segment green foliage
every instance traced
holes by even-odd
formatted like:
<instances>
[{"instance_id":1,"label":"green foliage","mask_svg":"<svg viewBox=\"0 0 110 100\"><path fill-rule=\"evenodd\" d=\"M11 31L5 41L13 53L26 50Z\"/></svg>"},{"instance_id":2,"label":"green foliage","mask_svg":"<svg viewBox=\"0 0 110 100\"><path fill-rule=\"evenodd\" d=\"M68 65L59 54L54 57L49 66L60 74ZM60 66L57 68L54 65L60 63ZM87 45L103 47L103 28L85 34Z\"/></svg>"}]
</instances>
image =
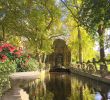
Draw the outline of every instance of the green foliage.
<instances>
[{"instance_id":1,"label":"green foliage","mask_svg":"<svg viewBox=\"0 0 110 100\"><path fill-rule=\"evenodd\" d=\"M30 58L27 64L23 65L21 63L21 66L18 62L18 65L17 68L18 66L17 71L25 72L30 71L37 71L39 68L38 62L34 59L32 58Z\"/></svg>"},{"instance_id":2,"label":"green foliage","mask_svg":"<svg viewBox=\"0 0 110 100\"><path fill-rule=\"evenodd\" d=\"M52 50L51 46L54 38L60 36L60 35L70 33L74 30L76 31L73 32L77 32L75 28L78 27L84 28L86 31L91 31L96 35L97 28L101 21L104 23L104 27L108 27L110 22L109 18L110 18L109 10L110 4L108 0L59 0L62 2L56 3L59 1L53 0L18 0L20 1L14 0L15 1L9 0L1 0L0 5L0 15L1 13L0 22L0 38L2 39L4 35L5 38L8 42L18 46L24 46L24 51L34 55L38 52L40 56L43 53L47 54L53 51ZM81 32L82 40L82 45L83 49L82 51L84 60L86 61L90 56L90 58L94 57L94 51L92 51L92 46L94 46L94 42L91 38L91 36L83 35L83 32ZM73 51L72 52L75 56L74 60L75 59L77 59L78 51L78 45L76 45L80 42L76 39L76 37L77 36L73 36L72 35L70 44ZM73 50L72 44L76 48ZM75 38L75 39L72 42L72 38ZM91 55L88 51L92 52ZM76 33L72 33L73 34L78 34ZM87 54L84 53L87 52ZM89 34L88 32L86 33Z\"/></svg>"},{"instance_id":3,"label":"green foliage","mask_svg":"<svg viewBox=\"0 0 110 100\"><path fill-rule=\"evenodd\" d=\"M7 37L11 34L14 36L19 36L27 38L30 43L34 45L32 48L34 47L34 52L38 52L36 51L39 50L46 52L46 53L51 52L51 48L52 38L53 37L59 34L61 34L60 32L56 34L55 32L57 29L58 28L60 28L58 24L59 23L61 23L60 18L61 14L60 12L60 8L56 5L56 1L54 0L47 1L43 0L42 1L38 0L34 1L24 0L16 1L16 0L12 2L13 1L7 0L4 1L2 0L0 4L2 13L2 16L6 16L1 19L0 33L5 34L5 38L9 38ZM56 27L55 29L54 27L55 25ZM44 44L47 43L46 45ZM8 9L7 7L8 5ZM31 48L30 49L31 51Z\"/></svg>"},{"instance_id":4,"label":"green foliage","mask_svg":"<svg viewBox=\"0 0 110 100\"><path fill-rule=\"evenodd\" d=\"M20 36L16 36L10 35L8 38L7 42L17 47L21 47L22 45L21 37Z\"/></svg>"},{"instance_id":5,"label":"green foliage","mask_svg":"<svg viewBox=\"0 0 110 100\"><path fill-rule=\"evenodd\" d=\"M91 31L95 34L96 34L95 31L96 32L99 25L102 21L104 23L104 27L107 28L110 24L110 16L109 12L110 14L110 10L109 7L110 9L110 4L109 0L83 0L83 3L79 12L80 12L80 23L86 27L87 27L89 31ZM93 32L94 30L95 32Z\"/></svg>"},{"instance_id":6,"label":"green foliage","mask_svg":"<svg viewBox=\"0 0 110 100\"><path fill-rule=\"evenodd\" d=\"M102 61L105 57L104 47L105 45L104 37L105 29L109 27L110 27L110 4L109 0L84 0L82 4L82 6L80 10L79 9L80 15L79 19L80 24L84 26L88 32L89 31L94 37L97 37L97 32L99 36L99 38L98 36L100 51L100 58Z\"/></svg>"},{"instance_id":7,"label":"green foliage","mask_svg":"<svg viewBox=\"0 0 110 100\"><path fill-rule=\"evenodd\" d=\"M10 88L9 76L5 74L8 74L6 73L0 73L0 98L4 92L5 91L9 88Z\"/></svg>"},{"instance_id":8,"label":"green foliage","mask_svg":"<svg viewBox=\"0 0 110 100\"><path fill-rule=\"evenodd\" d=\"M81 39L82 49L82 53L83 61L87 61L89 58L89 60L95 57L96 53L97 52L93 49L94 45L94 41L91 36L92 35L87 34L89 33L84 29L85 28L79 27L80 29ZM71 50L72 54L72 58L74 61L78 61L79 47L78 31L77 26L78 22L77 24L73 19L72 21L70 17L67 23L67 27L69 28L70 32L70 36L68 44Z\"/></svg>"},{"instance_id":9,"label":"green foliage","mask_svg":"<svg viewBox=\"0 0 110 100\"><path fill-rule=\"evenodd\" d=\"M72 93L70 98L68 99L70 100L82 100L80 99L87 100L94 100L94 96L96 95L92 94L91 93L91 89L87 86L89 85L85 84L82 82L78 80L76 79L78 78L73 77L75 78L71 80L72 85L71 83L72 89L71 87L72 91L71 89Z\"/></svg>"},{"instance_id":10,"label":"green foliage","mask_svg":"<svg viewBox=\"0 0 110 100\"><path fill-rule=\"evenodd\" d=\"M39 66L37 61L35 59L31 58L30 59L27 65L27 70L30 71L34 71L38 70L38 66Z\"/></svg>"},{"instance_id":11,"label":"green foliage","mask_svg":"<svg viewBox=\"0 0 110 100\"><path fill-rule=\"evenodd\" d=\"M16 67L15 68L17 72L28 71L34 71L38 69L35 67L37 64L38 63L35 63L34 59L30 59L30 57L31 56L22 54L22 48L19 48L19 50L15 49L17 48L15 47L14 46L10 44L5 43L1 45L0 48L0 63L2 67L1 67L0 71L3 72L4 72L4 68L7 72L8 71L10 70L11 71L10 67L11 68L10 66L8 70L7 67L7 63L15 62L16 63ZM11 65L10 63L9 66ZM12 68L13 70L13 65Z\"/></svg>"},{"instance_id":12,"label":"green foliage","mask_svg":"<svg viewBox=\"0 0 110 100\"><path fill-rule=\"evenodd\" d=\"M87 85L86 85L83 91L83 99L86 100L94 100L95 94L91 94L91 92Z\"/></svg>"},{"instance_id":13,"label":"green foliage","mask_svg":"<svg viewBox=\"0 0 110 100\"><path fill-rule=\"evenodd\" d=\"M16 67L17 67L16 63L14 61L6 60L5 63L0 62L0 74L7 74L7 75L16 71Z\"/></svg>"},{"instance_id":14,"label":"green foliage","mask_svg":"<svg viewBox=\"0 0 110 100\"><path fill-rule=\"evenodd\" d=\"M0 97L1 97L3 92L10 88L9 75L12 73L16 72L16 69L17 65L15 61L6 60L5 63L0 62Z\"/></svg>"},{"instance_id":15,"label":"green foliage","mask_svg":"<svg viewBox=\"0 0 110 100\"><path fill-rule=\"evenodd\" d=\"M93 50L94 44L94 40L90 37L93 35L87 35L89 34L85 28L80 22L80 10L82 6L83 2L82 0L71 0L65 1L61 0L64 5L65 9L66 7L66 11L68 14L67 13L66 17L64 21L66 23L66 27L68 28L70 34L69 43L68 43L71 49L72 53L72 57L73 61L78 61L82 62L83 61L87 61L89 59L93 59L91 58L95 57L95 51Z\"/></svg>"}]
</instances>

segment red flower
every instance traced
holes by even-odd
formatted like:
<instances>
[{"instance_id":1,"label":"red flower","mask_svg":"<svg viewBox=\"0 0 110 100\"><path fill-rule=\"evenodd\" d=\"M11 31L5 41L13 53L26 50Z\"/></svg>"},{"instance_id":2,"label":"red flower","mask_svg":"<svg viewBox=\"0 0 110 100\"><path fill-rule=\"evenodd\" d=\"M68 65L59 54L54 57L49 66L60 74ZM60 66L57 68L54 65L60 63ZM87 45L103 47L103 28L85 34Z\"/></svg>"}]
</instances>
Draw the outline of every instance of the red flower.
<instances>
[{"instance_id":1,"label":"red flower","mask_svg":"<svg viewBox=\"0 0 110 100\"><path fill-rule=\"evenodd\" d=\"M2 55L2 59L6 60L7 58L7 56L6 55Z\"/></svg>"},{"instance_id":2,"label":"red flower","mask_svg":"<svg viewBox=\"0 0 110 100\"><path fill-rule=\"evenodd\" d=\"M2 46L0 46L0 52L2 52L3 48L2 50Z\"/></svg>"},{"instance_id":3,"label":"red flower","mask_svg":"<svg viewBox=\"0 0 110 100\"><path fill-rule=\"evenodd\" d=\"M7 60L1 59L1 62L5 62Z\"/></svg>"},{"instance_id":4,"label":"red flower","mask_svg":"<svg viewBox=\"0 0 110 100\"><path fill-rule=\"evenodd\" d=\"M30 60L25 60L26 65L29 61Z\"/></svg>"},{"instance_id":5,"label":"red flower","mask_svg":"<svg viewBox=\"0 0 110 100\"><path fill-rule=\"evenodd\" d=\"M19 50L22 51L22 47L19 47Z\"/></svg>"},{"instance_id":6,"label":"red flower","mask_svg":"<svg viewBox=\"0 0 110 100\"><path fill-rule=\"evenodd\" d=\"M13 53L18 57L22 56L21 55L21 52L20 51L17 51Z\"/></svg>"},{"instance_id":7,"label":"red flower","mask_svg":"<svg viewBox=\"0 0 110 100\"><path fill-rule=\"evenodd\" d=\"M28 55L27 58L30 58L30 55Z\"/></svg>"},{"instance_id":8,"label":"red flower","mask_svg":"<svg viewBox=\"0 0 110 100\"><path fill-rule=\"evenodd\" d=\"M1 55L1 62L5 62L7 58L7 56L5 55Z\"/></svg>"},{"instance_id":9,"label":"red flower","mask_svg":"<svg viewBox=\"0 0 110 100\"><path fill-rule=\"evenodd\" d=\"M12 47L12 45L7 43L6 43L2 45L2 48Z\"/></svg>"},{"instance_id":10,"label":"red flower","mask_svg":"<svg viewBox=\"0 0 110 100\"><path fill-rule=\"evenodd\" d=\"M12 54L14 52L16 48L14 47L8 47L8 48Z\"/></svg>"}]
</instances>

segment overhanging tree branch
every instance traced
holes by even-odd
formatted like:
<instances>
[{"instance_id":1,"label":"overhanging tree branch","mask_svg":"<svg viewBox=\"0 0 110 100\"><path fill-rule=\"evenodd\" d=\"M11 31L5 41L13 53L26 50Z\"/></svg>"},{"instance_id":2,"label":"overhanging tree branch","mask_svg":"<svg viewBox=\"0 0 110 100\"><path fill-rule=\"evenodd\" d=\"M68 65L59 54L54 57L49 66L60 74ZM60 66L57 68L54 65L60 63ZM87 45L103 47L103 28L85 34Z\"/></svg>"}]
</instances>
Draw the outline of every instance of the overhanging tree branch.
<instances>
[{"instance_id":1,"label":"overhanging tree branch","mask_svg":"<svg viewBox=\"0 0 110 100\"><path fill-rule=\"evenodd\" d=\"M49 23L46 27L45 30L49 30L53 22L53 16L51 12L47 6L46 3L47 0L45 0L45 7L49 14L51 18L50 22Z\"/></svg>"},{"instance_id":2,"label":"overhanging tree branch","mask_svg":"<svg viewBox=\"0 0 110 100\"><path fill-rule=\"evenodd\" d=\"M54 35L49 37L49 39L51 39L59 36L63 36L65 34L57 34L59 35Z\"/></svg>"},{"instance_id":3,"label":"overhanging tree branch","mask_svg":"<svg viewBox=\"0 0 110 100\"><path fill-rule=\"evenodd\" d=\"M77 23L78 23L78 20L76 19L78 19L74 14L72 11L63 0L61 0L61 1L70 12L72 15L72 16Z\"/></svg>"}]
</instances>

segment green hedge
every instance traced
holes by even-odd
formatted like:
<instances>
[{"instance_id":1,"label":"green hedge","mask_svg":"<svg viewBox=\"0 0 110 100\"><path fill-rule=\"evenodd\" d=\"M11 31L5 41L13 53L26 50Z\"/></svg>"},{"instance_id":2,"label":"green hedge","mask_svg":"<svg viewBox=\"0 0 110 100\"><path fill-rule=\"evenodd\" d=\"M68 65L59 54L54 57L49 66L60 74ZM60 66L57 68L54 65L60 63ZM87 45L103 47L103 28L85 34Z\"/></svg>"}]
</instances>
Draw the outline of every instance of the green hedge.
<instances>
[{"instance_id":1,"label":"green hedge","mask_svg":"<svg viewBox=\"0 0 110 100\"><path fill-rule=\"evenodd\" d=\"M6 75L7 73L7 75L11 73L16 72L16 69L17 65L14 61L6 60L6 62L4 63L0 62L0 74L2 74L2 73Z\"/></svg>"},{"instance_id":2,"label":"green hedge","mask_svg":"<svg viewBox=\"0 0 110 100\"><path fill-rule=\"evenodd\" d=\"M16 66L17 66L15 62L13 61L6 60L6 62L4 63L0 62L0 97L4 91L8 88L9 88L10 84L9 86L9 76L8 75L14 72L16 72Z\"/></svg>"},{"instance_id":3,"label":"green hedge","mask_svg":"<svg viewBox=\"0 0 110 100\"><path fill-rule=\"evenodd\" d=\"M37 61L35 59L31 58L30 58L27 64L23 65L19 63L18 62L17 68L17 72L21 72L34 71L38 70L38 66L39 66Z\"/></svg>"}]
</instances>

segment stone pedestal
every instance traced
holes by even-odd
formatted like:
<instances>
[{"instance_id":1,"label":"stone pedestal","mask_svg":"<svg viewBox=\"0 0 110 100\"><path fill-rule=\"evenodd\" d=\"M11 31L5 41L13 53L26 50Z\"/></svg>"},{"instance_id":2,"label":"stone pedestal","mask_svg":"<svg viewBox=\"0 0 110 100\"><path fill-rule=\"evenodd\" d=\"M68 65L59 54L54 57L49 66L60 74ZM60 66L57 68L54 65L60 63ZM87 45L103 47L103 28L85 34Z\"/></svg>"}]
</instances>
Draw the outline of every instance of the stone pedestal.
<instances>
[{"instance_id":1,"label":"stone pedestal","mask_svg":"<svg viewBox=\"0 0 110 100\"><path fill-rule=\"evenodd\" d=\"M30 82L35 80L35 79L39 78L39 73L37 72L20 72L12 74L9 76L11 85L11 89L10 89L2 96L2 100L29 100L29 96L24 90L20 88L20 85L22 85Z\"/></svg>"}]
</instances>

